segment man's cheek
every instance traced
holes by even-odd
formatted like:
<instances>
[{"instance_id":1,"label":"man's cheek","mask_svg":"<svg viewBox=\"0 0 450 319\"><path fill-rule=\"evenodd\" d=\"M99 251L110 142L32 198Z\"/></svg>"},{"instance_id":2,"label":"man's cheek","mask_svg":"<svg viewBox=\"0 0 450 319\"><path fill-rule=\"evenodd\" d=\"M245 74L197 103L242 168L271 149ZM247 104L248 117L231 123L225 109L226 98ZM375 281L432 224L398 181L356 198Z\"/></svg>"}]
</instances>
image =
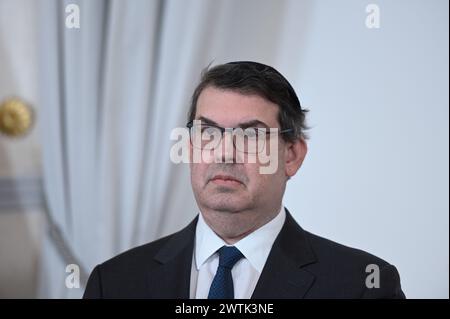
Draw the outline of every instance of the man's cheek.
<instances>
[{"instance_id":1,"label":"man's cheek","mask_svg":"<svg viewBox=\"0 0 450 319\"><path fill-rule=\"evenodd\" d=\"M216 160L216 158L213 151L208 151L210 152L205 151L207 152L203 152L201 157L202 159L202 163L205 164L210 164L215 162Z\"/></svg>"},{"instance_id":2,"label":"man's cheek","mask_svg":"<svg viewBox=\"0 0 450 319\"><path fill-rule=\"evenodd\" d=\"M255 163L258 167L258 175L271 175L277 172L279 168L279 152L278 145L271 145L271 152L269 149L265 149L264 151L257 154L253 155L254 156L249 163Z\"/></svg>"},{"instance_id":3,"label":"man's cheek","mask_svg":"<svg viewBox=\"0 0 450 319\"><path fill-rule=\"evenodd\" d=\"M207 166L203 164L190 164L192 165L191 170L192 168L192 174L193 178L198 185L205 184L207 181Z\"/></svg>"}]
</instances>

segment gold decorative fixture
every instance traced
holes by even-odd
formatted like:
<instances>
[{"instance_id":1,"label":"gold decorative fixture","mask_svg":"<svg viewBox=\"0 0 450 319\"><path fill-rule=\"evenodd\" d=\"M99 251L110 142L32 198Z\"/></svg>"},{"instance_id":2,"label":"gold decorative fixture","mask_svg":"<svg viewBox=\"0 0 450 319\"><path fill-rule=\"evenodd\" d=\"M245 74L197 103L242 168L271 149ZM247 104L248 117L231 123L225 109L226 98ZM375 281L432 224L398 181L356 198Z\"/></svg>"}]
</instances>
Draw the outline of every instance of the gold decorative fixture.
<instances>
[{"instance_id":1,"label":"gold decorative fixture","mask_svg":"<svg viewBox=\"0 0 450 319\"><path fill-rule=\"evenodd\" d=\"M31 127L33 120L33 113L31 107L21 100L17 98L10 98L0 103L0 132L8 136L15 137L23 135L29 131Z\"/></svg>"}]
</instances>

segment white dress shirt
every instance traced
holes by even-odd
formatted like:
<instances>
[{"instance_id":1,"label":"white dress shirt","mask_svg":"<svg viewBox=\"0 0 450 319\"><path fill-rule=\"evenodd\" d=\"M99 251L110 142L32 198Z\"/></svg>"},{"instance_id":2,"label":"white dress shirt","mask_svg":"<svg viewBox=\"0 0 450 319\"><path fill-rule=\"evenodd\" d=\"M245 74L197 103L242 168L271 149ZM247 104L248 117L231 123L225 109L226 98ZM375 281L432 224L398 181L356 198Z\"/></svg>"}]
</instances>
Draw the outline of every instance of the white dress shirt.
<instances>
[{"instance_id":1,"label":"white dress shirt","mask_svg":"<svg viewBox=\"0 0 450 319\"><path fill-rule=\"evenodd\" d=\"M276 217L261 227L240 240L233 245L240 250L244 257L236 263L232 269L232 273L235 299L249 299L252 295L275 240L284 225L286 214L283 205ZM218 267L219 256L217 250L225 245L230 246L222 239L208 226L200 213L196 228L195 243L193 257L191 274L190 295L190 299L207 299L210 287Z\"/></svg>"}]
</instances>

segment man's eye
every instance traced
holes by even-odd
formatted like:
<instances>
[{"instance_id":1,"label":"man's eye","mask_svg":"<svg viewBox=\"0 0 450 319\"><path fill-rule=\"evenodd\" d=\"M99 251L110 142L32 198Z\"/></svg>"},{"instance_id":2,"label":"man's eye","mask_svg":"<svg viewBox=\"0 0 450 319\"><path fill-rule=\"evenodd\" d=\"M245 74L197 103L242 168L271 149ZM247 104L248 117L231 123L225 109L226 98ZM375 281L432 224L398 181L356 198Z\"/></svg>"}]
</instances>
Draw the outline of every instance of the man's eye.
<instances>
[{"instance_id":1,"label":"man's eye","mask_svg":"<svg viewBox=\"0 0 450 319\"><path fill-rule=\"evenodd\" d=\"M258 137L260 132L259 131L257 128L249 128L245 129L244 133L246 137L251 138L256 138Z\"/></svg>"},{"instance_id":2,"label":"man's eye","mask_svg":"<svg viewBox=\"0 0 450 319\"><path fill-rule=\"evenodd\" d=\"M211 127L202 127L202 134L212 135L216 134L217 130L217 128Z\"/></svg>"}]
</instances>

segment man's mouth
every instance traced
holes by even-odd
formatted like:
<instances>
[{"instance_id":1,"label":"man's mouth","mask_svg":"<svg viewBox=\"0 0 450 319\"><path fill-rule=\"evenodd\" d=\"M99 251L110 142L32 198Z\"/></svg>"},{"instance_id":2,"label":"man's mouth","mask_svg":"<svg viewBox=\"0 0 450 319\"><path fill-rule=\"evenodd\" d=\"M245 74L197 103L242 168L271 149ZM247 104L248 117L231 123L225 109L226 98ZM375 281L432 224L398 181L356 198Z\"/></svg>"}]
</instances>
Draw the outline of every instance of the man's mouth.
<instances>
[{"instance_id":1,"label":"man's mouth","mask_svg":"<svg viewBox=\"0 0 450 319\"><path fill-rule=\"evenodd\" d=\"M234 177L227 175L215 175L210 181L218 185L227 186L236 186L244 183Z\"/></svg>"}]
</instances>

